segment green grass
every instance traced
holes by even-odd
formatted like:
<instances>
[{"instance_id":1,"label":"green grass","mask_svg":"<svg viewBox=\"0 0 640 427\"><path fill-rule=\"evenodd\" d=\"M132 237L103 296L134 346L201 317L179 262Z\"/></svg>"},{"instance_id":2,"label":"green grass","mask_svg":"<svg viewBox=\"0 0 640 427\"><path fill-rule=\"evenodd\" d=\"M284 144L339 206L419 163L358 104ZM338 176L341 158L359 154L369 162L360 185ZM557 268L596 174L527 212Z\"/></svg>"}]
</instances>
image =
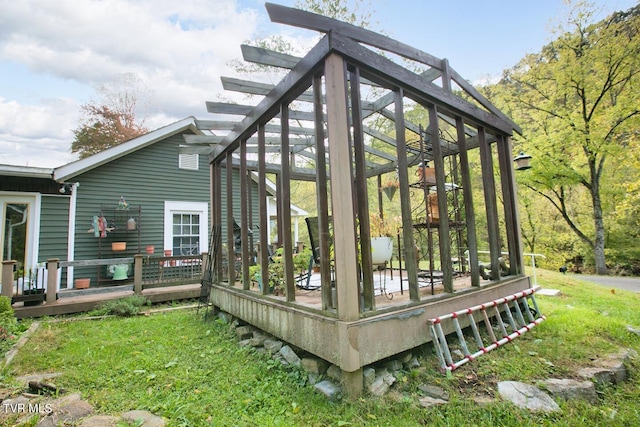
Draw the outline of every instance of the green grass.
<instances>
[{"instance_id":1,"label":"green grass","mask_svg":"<svg viewBox=\"0 0 640 427\"><path fill-rule=\"evenodd\" d=\"M403 373L389 394L382 398L364 397L355 401L329 402L306 383L306 375L246 348L239 348L226 323L203 320L194 310L182 310L148 316L53 323L45 323L18 354L6 375L5 383L13 376L37 372L63 372L55 383L69 390L80 391L99 413L115 415L133 409L145 409L167 418L169 426L466 426L563 426L640 425L640 382L637 372L632 372L630 380L619 386L599 389L600 404L593 406L578 402L561 403L562 412L552 415L531 414L500 401L480 406L471 399L476 395L495 397L496 382L502 380L536 381L547 378L575 377L575 370L596 358L628 347L640 351L640 337L627 331L627 324L640 329L640 295L604 288L578 280L573 276L537 270L539 285L562 290L562 297L538 297L536 301L548 319L514 342L477 359L446 376L438 371L436 358L428 346L420 350L420 369ZM452 401L447 405L431 409L417 406L421 384L439 385L449 392Z\"/></svg>"}]
</instances>

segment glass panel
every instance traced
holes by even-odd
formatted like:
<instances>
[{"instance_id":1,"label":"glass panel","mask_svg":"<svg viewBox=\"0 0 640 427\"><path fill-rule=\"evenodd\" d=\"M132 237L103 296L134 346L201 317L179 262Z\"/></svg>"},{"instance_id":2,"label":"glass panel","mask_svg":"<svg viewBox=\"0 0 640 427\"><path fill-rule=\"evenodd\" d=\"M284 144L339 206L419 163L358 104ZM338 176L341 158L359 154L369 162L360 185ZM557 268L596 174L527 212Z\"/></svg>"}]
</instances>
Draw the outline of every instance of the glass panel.
<instances>
[{"instance_id":1,"label":"glass panel","mask_svg":"<svg viewBox=\"0 0 640 427\"><path fill-rule=\"evenodd\" d=\"M15 204L7 203L5 213L5 229L3 247L3 255L4 259L17 261L16 269L25 269L27 233L27 221L29 213L29 204Z\"/></svg>"}]
</instances>

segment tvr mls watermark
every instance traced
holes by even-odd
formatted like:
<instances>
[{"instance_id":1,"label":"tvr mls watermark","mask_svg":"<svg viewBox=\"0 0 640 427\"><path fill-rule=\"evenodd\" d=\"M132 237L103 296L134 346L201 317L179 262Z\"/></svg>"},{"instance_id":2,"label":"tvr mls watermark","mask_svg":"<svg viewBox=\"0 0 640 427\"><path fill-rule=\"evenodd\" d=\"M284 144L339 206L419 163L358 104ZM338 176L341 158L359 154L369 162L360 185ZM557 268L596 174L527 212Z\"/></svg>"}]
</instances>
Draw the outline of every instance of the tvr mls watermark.
<instances>
[{"instance_id":1,"label":"tvr mls watermark","mask_svg":"<svg viewBox=\"0 0 640 427\"><path fill-rule=\"evenodd\" d=\"M29 413L34 414L38 413L43 414L47 414L53 412L53 406L49 403L43 404L35 403L37 404L25 403L2 403L2 409L4 413L8 414Z\"/></svg>"}]
</instances>

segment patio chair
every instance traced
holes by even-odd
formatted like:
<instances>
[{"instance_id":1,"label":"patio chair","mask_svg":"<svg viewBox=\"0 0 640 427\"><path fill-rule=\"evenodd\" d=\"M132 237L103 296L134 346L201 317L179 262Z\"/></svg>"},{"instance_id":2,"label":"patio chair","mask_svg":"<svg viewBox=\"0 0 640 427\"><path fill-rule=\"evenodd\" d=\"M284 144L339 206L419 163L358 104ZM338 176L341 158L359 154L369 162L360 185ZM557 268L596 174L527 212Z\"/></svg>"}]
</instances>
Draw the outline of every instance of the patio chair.
<instances>
[{"instance_id":1,"label":"patio chair","mask_svg":"<svg viewBox=\"0 0 640 427\"><path fill-rule=\"evenodd\" d=\"M320 264L320 246L319 230L318 217L306 217L305 221L307 225L311 248L312 252L312 256L310 260L309 267L306 278L306 285L300 287L308 290L317 289L321 286L311 286L310 283L313 268L314 264Z\"/></svg>"}]
</instances>

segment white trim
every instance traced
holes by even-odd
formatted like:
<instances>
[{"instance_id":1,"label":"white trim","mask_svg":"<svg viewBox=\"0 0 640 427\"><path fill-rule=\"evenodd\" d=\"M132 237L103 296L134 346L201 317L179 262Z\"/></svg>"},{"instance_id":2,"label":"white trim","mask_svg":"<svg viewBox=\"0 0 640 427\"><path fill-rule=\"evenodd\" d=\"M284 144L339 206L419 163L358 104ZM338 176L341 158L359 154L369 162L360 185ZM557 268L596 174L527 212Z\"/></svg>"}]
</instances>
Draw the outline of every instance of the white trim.
<instances>
[{"instance_id":1,"label":"white trim","mask_svg":"<svg viewBox=\"0 0 640 427\"><path fill-rule=\"evenodd\" d=\"M73 162L54 169L53 174L54 180L62 182L90 170L160 141L170 136L189 129L199 135L203 135L203 132L197 129L194 117L188 117L179 121L150 132L146 134L100 152L91 156Z\"/></svg>"},{"instance_id":2,"label":"white trim","mask_svg":"<svg viewBox=\"0 0 640 427\"><path fill-rule=\"evenodd\" d=\"M75 261L75 234L76 220L77 192L80 184L77 182L72 184L70 201L69 202L69 220L67 242L68 246L67 257L68 261ZM74 267L67 267L67 277L66 288L69 289L73 288L74 278Z\"/></svg>"},{"instance_id":3,"label":"white trim","mask_svg":"<svg viewBox=\"0 0 640 427\"><path fill-rule=\"evenodd\" d=\"M29 268L34 267L38 258L41 212L41 193L11 192L0 192L0 218L4 221L4 217L7 203L24 203L29 205L28 223L26 241L28 246L26 251L25 268ZM0 242L4 242L4 225L0 229ZM0 255L3 255L3 246L0 250Z\"/></svg>"},{"instance_id":4,"label":"white trim","mask_svg":"<svg viewBox=\"0 0 640 427\"><path fill-rule=\"evenodd\" d=\"M199 237L200 241L200 252L205 252L208 248L208 224L209 204L205 202L191 202L169 201L164 201L164 250L172 249L173 245L173 224L172 217L174 213L199 214L200 216L200 233Z\"/></svg>"}]
</instances>

